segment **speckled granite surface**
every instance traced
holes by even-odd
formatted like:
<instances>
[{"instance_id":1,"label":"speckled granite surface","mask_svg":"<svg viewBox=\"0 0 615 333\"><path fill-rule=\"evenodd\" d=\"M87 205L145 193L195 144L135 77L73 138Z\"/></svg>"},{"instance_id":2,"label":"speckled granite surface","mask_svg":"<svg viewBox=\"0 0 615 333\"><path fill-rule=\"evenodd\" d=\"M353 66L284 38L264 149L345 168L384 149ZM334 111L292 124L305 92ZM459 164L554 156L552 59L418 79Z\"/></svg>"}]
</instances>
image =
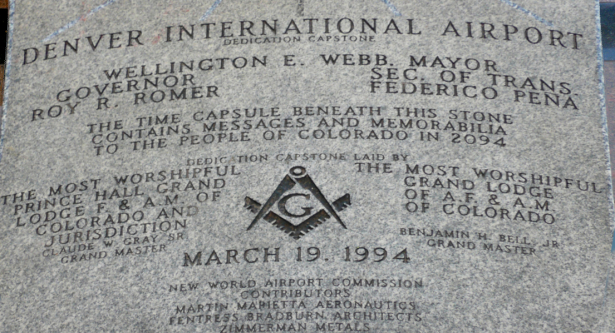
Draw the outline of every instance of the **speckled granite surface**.
<instances>
[{"instance_id":1,"label":"speckled granite surface","mask_svg":"<svg viewBox=\"0 0 615 333\"><path fill-rule=\"evenodd\" d=\"M607 285L608 270L613 267L610 176L608 167L594 1L561 0L556 8L541 1L258 1L84 1L13 2L10 71L0 176L0 332L614 332L612 285Z\"/></svg>"}]
</instances>

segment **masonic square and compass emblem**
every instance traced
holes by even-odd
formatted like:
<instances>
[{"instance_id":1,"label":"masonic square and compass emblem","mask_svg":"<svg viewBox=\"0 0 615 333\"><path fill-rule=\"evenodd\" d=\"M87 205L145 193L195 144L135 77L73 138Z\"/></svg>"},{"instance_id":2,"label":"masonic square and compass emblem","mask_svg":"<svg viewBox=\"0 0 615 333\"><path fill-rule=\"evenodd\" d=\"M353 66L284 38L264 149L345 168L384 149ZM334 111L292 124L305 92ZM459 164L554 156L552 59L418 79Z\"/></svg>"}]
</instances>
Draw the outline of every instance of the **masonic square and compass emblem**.
<instances>
[{"instance_id":1,"label":"masonic square and compass emblem","mask_svg":"<svg viewBox=\"0 0 615 333\"><path fill-rule=\"evenodd\" d=\"M249 197L245 197L245 207L257 215L246 230L252 229L261 218L269 222L293 238L298 239L332 217L344 228L347 228L337 213L351 205L350 194L346 194L336 200L331 205L302 166L294 166L282 180L264 205ZM300 207L299 213L296 208L290 209L289 201L310 201L313 197L322 208L315 213L311 214L314 207Z\"/></svg>"}]
</instances>

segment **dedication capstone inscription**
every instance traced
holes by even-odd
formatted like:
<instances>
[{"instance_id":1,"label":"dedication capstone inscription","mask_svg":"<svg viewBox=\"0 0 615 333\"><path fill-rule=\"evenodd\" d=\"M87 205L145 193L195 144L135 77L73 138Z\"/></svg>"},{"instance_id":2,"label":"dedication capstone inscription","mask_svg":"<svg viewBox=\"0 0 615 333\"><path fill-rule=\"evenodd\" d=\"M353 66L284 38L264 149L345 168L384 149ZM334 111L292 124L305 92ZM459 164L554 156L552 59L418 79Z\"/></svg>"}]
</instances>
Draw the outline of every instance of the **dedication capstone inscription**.
<instances>
[{"instance_id":1,"label":"dedication capstone inscription","mask_svg":"<svg viewBox=\"0 0 615 333\"><path fill-rule=\"evenodd\" d=\"M594 1L477 0L473 1L362 0L214 1L41 0L12 2L7 88L0 170L0 332L614 332L611 243L612 228L609 168L605 145L599 43Z\"/></svg>"}]
</instances>

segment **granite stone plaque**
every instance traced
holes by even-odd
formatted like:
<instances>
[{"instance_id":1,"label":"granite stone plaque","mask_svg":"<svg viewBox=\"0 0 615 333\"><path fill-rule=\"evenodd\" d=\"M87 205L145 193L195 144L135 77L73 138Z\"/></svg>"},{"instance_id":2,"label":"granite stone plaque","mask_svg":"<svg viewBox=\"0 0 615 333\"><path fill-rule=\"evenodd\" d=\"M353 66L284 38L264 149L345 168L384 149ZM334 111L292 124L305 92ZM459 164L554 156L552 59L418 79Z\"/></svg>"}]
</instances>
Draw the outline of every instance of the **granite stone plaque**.
<instances>
[{"instance_id":1,"label":"granite stone plaque","mask_svg":"<svg viewBox=\"0 0 615 333\"><path fill-rule=\"evenodd\" d=\"M0 332L615 332L611 243L613 218L605 126L597 3L589 0L476 0L472 1L366 0L203 1L121 0L11 1L9 61L4 110L0 170Z\"/></svg>"}]
</instances>

